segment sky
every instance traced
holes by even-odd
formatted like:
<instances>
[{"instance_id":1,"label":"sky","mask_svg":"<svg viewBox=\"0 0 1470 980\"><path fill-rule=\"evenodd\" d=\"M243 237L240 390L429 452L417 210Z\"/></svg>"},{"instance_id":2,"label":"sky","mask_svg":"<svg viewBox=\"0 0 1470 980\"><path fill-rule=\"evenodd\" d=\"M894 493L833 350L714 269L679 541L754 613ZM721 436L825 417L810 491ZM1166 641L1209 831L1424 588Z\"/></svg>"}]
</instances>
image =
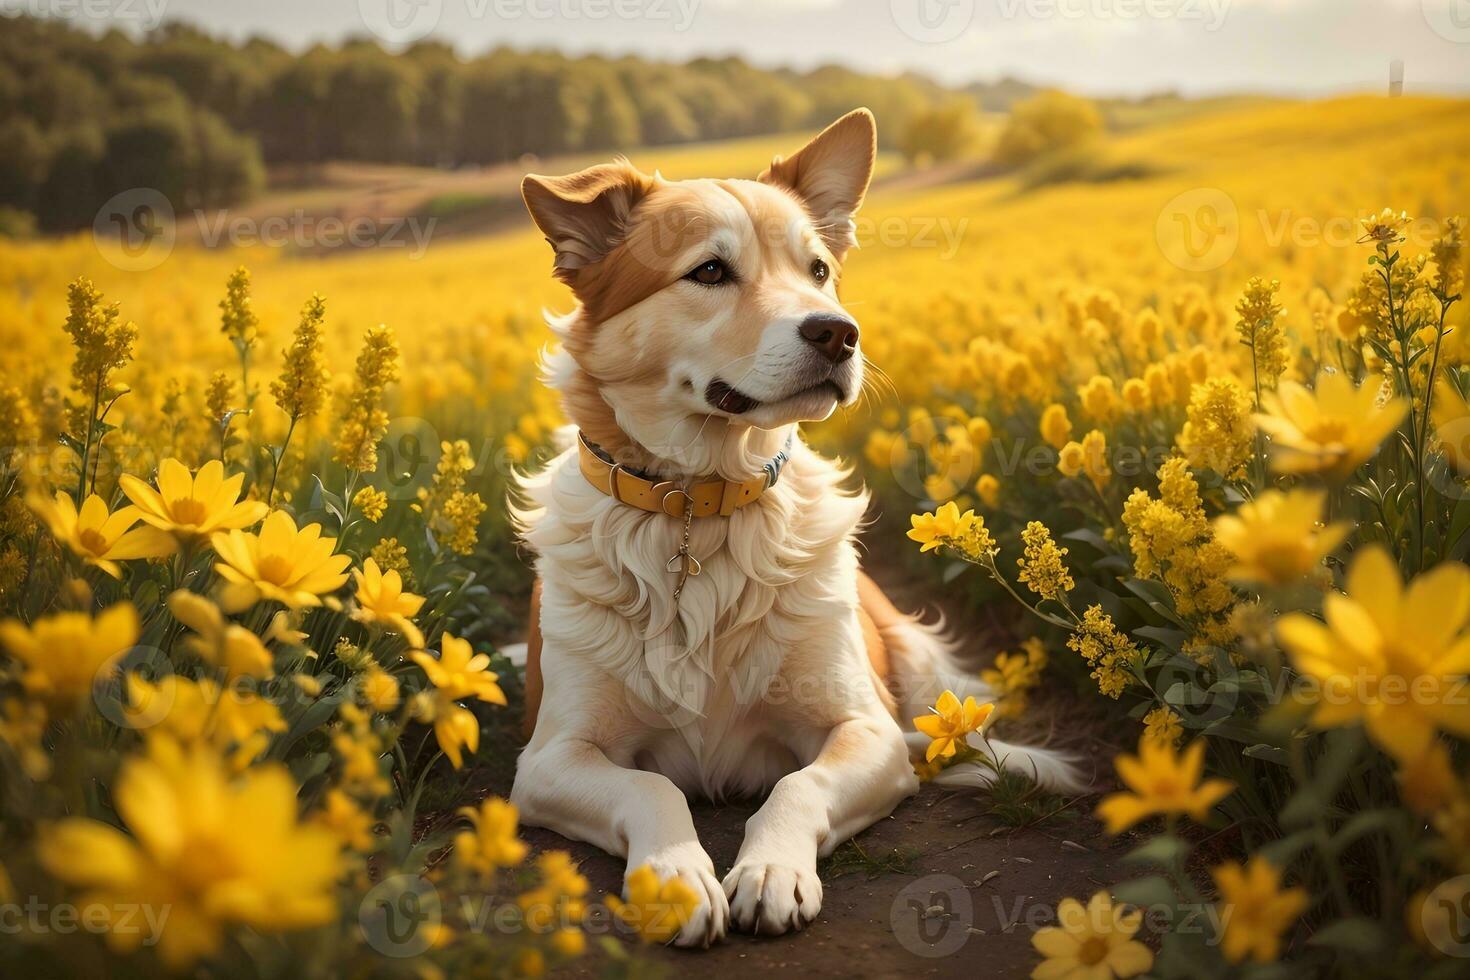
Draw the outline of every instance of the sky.
<instances>
[{"instance_id":1,"label":"sky","mask_svg":"<svg viewBox=\"0 0 1470 980\"><path fill-rule=\"evenodd\" d=\"M1195 94L1258 92L1307 95L1387 89L1392 61L1403 61L1405 92L1470 92L1470 0L0 0L0 15L27 12L67 17L93 29L116 25L133 31L165 19L181 19L235 39L261 33L293 49L367 34L393 45L426 36L449 42L467 56L500 45L557 48L569 52L634 53L677 61L700 55L737 54L759 65L807 68L833 62L884 75L915 69L955 85L1010 76L1096 95L1135 95L1166 90Z\"/></svg>"}]
</instances>

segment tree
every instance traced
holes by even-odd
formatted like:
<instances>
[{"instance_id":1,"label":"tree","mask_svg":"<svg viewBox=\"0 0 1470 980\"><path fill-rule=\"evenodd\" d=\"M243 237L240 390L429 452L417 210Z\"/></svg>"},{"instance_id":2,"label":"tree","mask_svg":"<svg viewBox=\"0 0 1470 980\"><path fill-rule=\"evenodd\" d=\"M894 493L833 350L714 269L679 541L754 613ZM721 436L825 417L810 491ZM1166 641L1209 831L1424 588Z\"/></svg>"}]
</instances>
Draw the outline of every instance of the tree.
<instances>
[{"instance_id":1,"label":"tree","mask_svg":"<svg viewBox=\"0 0 1470 980\"><path fill-rule=\"evenodd\" d=\"M1095 106L1089 101L1055 90L1048 90L1016 104L998 142L994 155L997 162L1009 166L1024 164L1039 157L1074 147L1099 135L1102 130L1101 118Z\"/></svg>"}]
</instances>

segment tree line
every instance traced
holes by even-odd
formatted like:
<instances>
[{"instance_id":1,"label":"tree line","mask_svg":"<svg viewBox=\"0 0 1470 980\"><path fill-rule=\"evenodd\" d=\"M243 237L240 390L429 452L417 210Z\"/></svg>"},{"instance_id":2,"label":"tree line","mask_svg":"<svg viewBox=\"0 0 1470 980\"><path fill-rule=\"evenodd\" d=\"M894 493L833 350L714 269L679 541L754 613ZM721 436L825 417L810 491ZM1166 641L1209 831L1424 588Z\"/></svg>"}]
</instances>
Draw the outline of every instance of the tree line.
<instances>
[{"instance_id":1,"label":"tree line","mask_svg":"<svg viewBox=\"0 0 1470 980\"><path fill-rule=\"evenodd\" d=\"M363 39L293 53L261 37L234 44L172 22L138 39L115 30L96 37L59 21L0 17L0 218L0 227L31 222L43 232L87 227L104 200L134 186L155 188L180 207L219 207L239 200L263 186L266 166L342 160L452 167L498 164L523 157L748 136L818 126L863 103L884 119L884 138L899 146L908 121L977 97L958 94L922 77L877 78L834 66L807 72L757 69L736 58L701 58L682 64L500 48L467 60L442 43L422 42L396 54Z\"/></svg>"}]
</instances>

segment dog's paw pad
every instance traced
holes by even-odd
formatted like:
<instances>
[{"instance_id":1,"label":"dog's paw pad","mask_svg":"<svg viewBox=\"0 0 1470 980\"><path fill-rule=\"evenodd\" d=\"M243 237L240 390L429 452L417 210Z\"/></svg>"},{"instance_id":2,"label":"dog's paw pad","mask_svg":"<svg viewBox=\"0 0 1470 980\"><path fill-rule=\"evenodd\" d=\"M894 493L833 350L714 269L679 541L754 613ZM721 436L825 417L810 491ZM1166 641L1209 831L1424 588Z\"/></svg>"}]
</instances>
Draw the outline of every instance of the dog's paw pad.
<instances>
[{"instance_id":1,"label":"dog's paw pad","mask_svg":"<svg viewBox=\"0 0 1470 980\"><path fill-rule=\"evenodd\" d=\"M729 901L731 919L737 929L763 935L777 935L804 928L820 911L822 899L822 885L815 871L771 863L752 862L738 864L724 879L724 892Z\"/></svg>"},{"instance_id":2,"label":"dog's paw pad","mask_svg":"<svg viewBox=\"0 0 1470 980\"><path fill-rule=\"evenodd\" d=\"M729 903L723 890L712 869L677 865L657 860L647 862L662 883L678 877L700 899L697 908L672 941L674 945L682 947L707 947L722 940L728 929Z\"/></svg>"}]
</instances>

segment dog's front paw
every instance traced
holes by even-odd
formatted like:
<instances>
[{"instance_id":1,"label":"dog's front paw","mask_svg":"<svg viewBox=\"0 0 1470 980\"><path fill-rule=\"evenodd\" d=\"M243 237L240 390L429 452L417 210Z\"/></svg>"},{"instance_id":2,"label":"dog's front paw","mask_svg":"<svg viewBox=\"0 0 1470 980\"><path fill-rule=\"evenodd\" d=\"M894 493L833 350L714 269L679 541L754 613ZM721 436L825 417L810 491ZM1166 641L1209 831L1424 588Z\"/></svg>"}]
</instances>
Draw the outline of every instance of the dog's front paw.
<instances>
[{"instance_id":1,"label":"dog's front paw","mask_svg":"<svg viewBox=\"0 0 1470 980\"><path fill-rule=\"evenodd\" d=\"M821 908L822 885L813 867L802 868L756 860L739 862L723 880L724 893L728 896L731 916L737 929L758 934L776 935L803 928L816 917Z\"/></svg>"},{"instance_id":2,"label":"dog's front paw","mask_svg":"<svg viewBox=\"0 0 1470 980\"><path fill-rule=\"evenodd\" d=\"M723 939L728 927L729 903L714 872L713 863L701 850L698 855L671 853L648 857L641 863L652 869L661 884L677 877L691 889L699 900L697 908L673 939L675 945L683 947L706 947ZM647 914L663 915L668 913L663 909L648 909ZM625 898L629 896L629 887L625 878ZM630 863L629 874L637 870Z\"/></svg>"}]
</instances>

